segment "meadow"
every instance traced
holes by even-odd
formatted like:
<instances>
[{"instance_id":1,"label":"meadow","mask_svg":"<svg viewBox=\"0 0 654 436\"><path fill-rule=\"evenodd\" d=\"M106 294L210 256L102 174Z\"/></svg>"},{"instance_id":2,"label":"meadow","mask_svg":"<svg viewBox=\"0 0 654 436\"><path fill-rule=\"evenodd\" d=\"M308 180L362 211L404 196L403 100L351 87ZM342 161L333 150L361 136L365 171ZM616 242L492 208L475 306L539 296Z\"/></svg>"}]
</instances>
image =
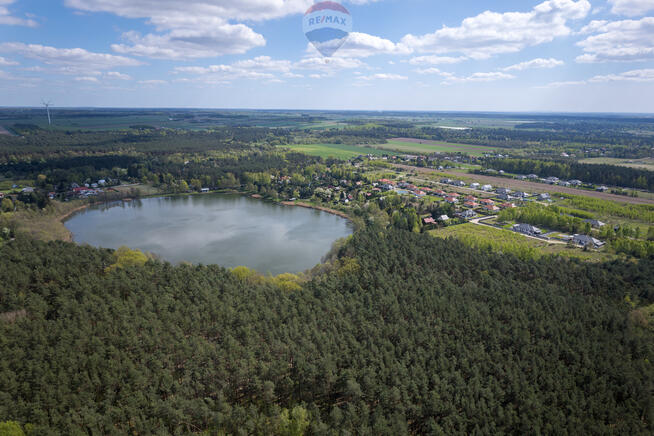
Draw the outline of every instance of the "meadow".
<instances>
[{"instance_id":1,"label":"meadow","mask_svg":"<svg viewBox=\"0 0 654 436\"><path fill-rule=\"evenodd\" d=\"M323 158L334 158L346 160L360 156L370 154L378 156L387 155L389 154L388 150L382 150L375 148L361 146L338 144L297 144L286 146L292 150L314 156L319 156Z\"/></svg>"},{"instance_id":2,"label":"meadow","mask_svg":"<svg viewBox=\"0 0 654 436\"><path fill-rule=\"evenodd\" d=\"M578 161L582 163L597 164L607 164L626 167L651 170L654 171L654 158L650 157L641 159L627 159L615 158L600 157L596 158L589 158Z\"/></svg>"},{"instance_id":3,"label":"meadow","mask_svg":"<svg viewBox=\"0 0 654 436\"><path fill-rule=\"evenodd\" d=\"M440 141L421 140L406 138L395 138L387 141L385 144L378 144L374 147L390 150L394 150L409 153L432 153L436 152L447 153L458 153L456 152L466 153L475 156L481 156L487 153L495 152L496 148L491 147L463 144L451 143Z\"/></svg>"}]
</instances>

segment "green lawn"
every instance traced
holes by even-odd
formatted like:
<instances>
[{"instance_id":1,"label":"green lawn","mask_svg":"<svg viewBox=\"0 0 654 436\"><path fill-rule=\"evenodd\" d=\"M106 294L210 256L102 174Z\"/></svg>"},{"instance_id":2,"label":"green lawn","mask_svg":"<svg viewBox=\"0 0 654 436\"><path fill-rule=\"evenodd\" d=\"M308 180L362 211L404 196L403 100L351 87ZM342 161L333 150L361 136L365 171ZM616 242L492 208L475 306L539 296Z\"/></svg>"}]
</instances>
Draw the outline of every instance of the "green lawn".
<instances>
[{"instance_id":1,"label":"green lawn","mask_svg":"<svg viewBox=\"0 0 654 436\"><path fill-rule=\"evenodd\" d=\"M307 154L326 158L331 157L345 160L357 157L356 156L370 154L380 156L384 154L389 154L388 151L372 148L360 146L337 144L303 144L299 145L284 146L293 150Z\"/></svg>"},{"instance_id":2,"label":"green lawn","mask_svg":"<svg viewBox=\"0 0 654 436\"><path fill-rule=\"evenodd\" d=\"M497 150L491 147L463 144L451 143L439 141L424 141L421 143L398 140L390 140L385 144L378 144L373 146L375 147L390 150L395 150L408 153L431 153L436 152L453 153L458 152L465 153L476 156L480 156L487 153Z\"/></svg>"}]
</instances>

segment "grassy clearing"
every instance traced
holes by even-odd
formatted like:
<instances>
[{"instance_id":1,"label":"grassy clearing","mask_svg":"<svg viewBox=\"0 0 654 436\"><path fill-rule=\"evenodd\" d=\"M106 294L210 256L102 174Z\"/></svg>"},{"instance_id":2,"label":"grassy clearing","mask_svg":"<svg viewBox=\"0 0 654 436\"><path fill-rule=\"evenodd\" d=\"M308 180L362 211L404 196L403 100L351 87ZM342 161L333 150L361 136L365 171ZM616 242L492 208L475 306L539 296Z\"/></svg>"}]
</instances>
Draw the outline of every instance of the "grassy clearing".
<instances>
[{"instance_id":1,"label":"grassy clearing","mask_svg":"<svg viewBox=\"0 0 654 436\"><path fill-rule=\"evenodd\" d=\"M560 244L550 244L545 241L529 238L508 230L503 230L492 227L468 223L430 231L431 235L442 238L453 237L461 240L465 243L481 249L490 250L498 252L510 253L522 258L532 258L547 255L557 255L591 261L604 261L610 259L611 255L604 252L591 251L585 252L578 248Z\"/></svg>"},{"instance_id":2,"label":"grassy clearing","mask_svg":"<svg viewBox=\"0 0 654 436\"><path fill-rule=\"evenodd\" d=\"M436 152L449 153L454 153L458 152L465 153L476 156L480 156L486 153L496 151L491 147L480 146L464 144L451 143L439 141L433 141L405 140L395 139L389 141L385 144L378 144L374 146L383 149L400 151L410 153L432 153Z\"/></svg>"},{"instance_id":3,"label":"grassy clearing","mask_svg":"<svg viewBox=\"0 0 654 436\"><path fill-rule=\"evenodd\" d=\"M19 192L23 187L30 186L34 186L34 180L0 180L0 192L6 193ZM11 188L15 183L20 188Z\"/></svg>"},{"instance_id":4,"label":"grassy clearing","mask_svg":"<svg viewBox=\"0 0 654 436\"><path fill-rule=\"evenodd\" d=\"M21 210L16 212L0 214L3 218L16 223L18 231L27 234L36 239L47 241L57 240L72 241L71 235L67 228L63 224L62 219L77 210L81 208L85 207L86 203L79 201L63 202L54 201L43 210Z\"/></svg>"},{"instance_id":5,"label":"grassy clearing","mask_svg":"<svg viewBox=\"0 0 654 436\"><path fill-rule=\"evenodd\" d=\"M360 146L337 144L301 144L299 145L295 145L285 146L292 150L315 156L319 156L323 158L329 158L329 157L346 160L362 155L369 154L380 156L388 153L388 151L381 150L373 148Z\"/></svg>"}]
</instances>

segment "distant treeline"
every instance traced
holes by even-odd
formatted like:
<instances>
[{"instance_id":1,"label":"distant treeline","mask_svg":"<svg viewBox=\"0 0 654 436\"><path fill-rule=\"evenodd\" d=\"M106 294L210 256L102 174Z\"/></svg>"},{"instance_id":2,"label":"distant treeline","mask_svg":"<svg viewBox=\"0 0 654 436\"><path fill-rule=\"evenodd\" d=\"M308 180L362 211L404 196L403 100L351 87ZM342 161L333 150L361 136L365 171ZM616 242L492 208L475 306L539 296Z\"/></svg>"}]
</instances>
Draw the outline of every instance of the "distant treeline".
<instances>
[{"instance_id":1,"label":"distant treeline","mask_svg":"<svg viewBox=\"0 0 654 436\"><path fill-rule=\"evenodd\" d=\"M650 435L654 431L653 382L654 342L646 313L635 307L654 303L654 259L596 264L546 257L534 260L476 250L452 239L442 240L405 231L370 228L340 246L304 280L292 275L269 279L243 267L230 271L218 266L169 265L125 249L116 252L60 242L44 243L19 237L0 246L0 421L15 421L30 434L230 434L328 435L349 434L401 435L414 434L611 434Z\"/></svg>"},{"instance_id":2,"label":"distant treeline","mask_svg":"<svg viewBox=\"0 0 654 436\"><path fill-rule=\"evenodd\" d=\"M648 190L654 192L654 171L606 164L590 164L575 162L562 162L527 159L486 159L483 164L485 168L491 168L517 174L535 174L542 178L551 177L557 177L564 180L578 179L586 183Z\"/></svg>"}]
</instances>

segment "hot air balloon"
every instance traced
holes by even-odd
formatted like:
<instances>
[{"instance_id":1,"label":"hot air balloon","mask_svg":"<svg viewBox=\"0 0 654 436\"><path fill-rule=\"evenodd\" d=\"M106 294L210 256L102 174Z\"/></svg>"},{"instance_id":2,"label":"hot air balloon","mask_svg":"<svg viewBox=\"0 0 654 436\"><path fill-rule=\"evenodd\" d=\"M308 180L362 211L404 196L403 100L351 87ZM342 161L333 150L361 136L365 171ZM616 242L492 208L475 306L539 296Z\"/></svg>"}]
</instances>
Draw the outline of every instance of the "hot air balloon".
<instances>
[{"instance_id":1,"label":"hot air balloon","mask_svg":"<svg viewBox=\"0 0 654 436\"><path fill-rule=\"evenodd\" d=\"M303 20L303 29L305 34L308 39L321 54L326 57L331 57L344 43L352 29L352 20L348 10L340 4L330 1L326 1L315 4L306 11Z\"/></svg>"}]
</instances>

